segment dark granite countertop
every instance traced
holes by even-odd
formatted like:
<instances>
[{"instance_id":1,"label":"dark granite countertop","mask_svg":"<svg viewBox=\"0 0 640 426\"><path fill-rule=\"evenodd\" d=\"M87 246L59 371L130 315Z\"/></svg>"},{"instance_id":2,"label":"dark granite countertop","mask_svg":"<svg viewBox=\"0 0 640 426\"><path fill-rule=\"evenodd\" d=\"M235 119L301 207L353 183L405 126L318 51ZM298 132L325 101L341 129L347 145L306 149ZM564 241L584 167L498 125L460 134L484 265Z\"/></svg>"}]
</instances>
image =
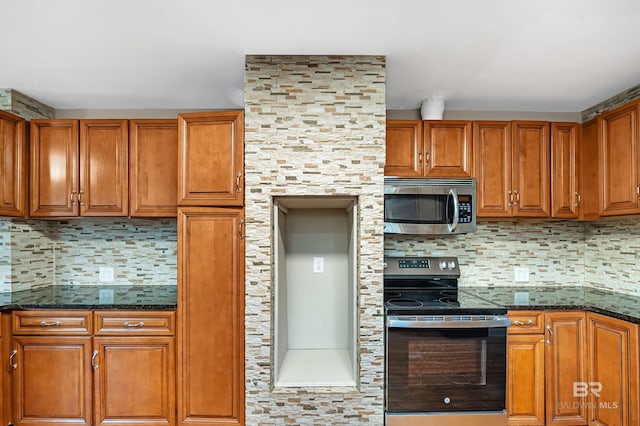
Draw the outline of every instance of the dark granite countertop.
<instances>
[{"instance_id":1,"label":"dark granite countertop","mask_svg":"<svg viewBox=\"0 0 640 426\"><path fill-rule=\"evenodd\" d=\"M470 286L464 287L465 291L469 292L512 310L560 310L581 309L640 324L640 297L626 294L607 291L592 288L571 286L554 286L538 287L534 286L522 287L478 287ZM516 293L527 294L528 301L516 301Z\"/></svg>"},{"instance_id":2,"label":"dark granite countertop","mask_svg":"<svg viewBox=\"0 0 640 426\"><path fill-rule=\"evenodd\" d=\"M10 293L0 293L0 310L6 310L39 308L56 309L131 309L162 310L175 309L177 305L177 287L164 285L134 286L78 286L56 285L41 288ZM112 290L112 299L109 291L100 298L100 290Z\"/></svg>"}]
</instances>

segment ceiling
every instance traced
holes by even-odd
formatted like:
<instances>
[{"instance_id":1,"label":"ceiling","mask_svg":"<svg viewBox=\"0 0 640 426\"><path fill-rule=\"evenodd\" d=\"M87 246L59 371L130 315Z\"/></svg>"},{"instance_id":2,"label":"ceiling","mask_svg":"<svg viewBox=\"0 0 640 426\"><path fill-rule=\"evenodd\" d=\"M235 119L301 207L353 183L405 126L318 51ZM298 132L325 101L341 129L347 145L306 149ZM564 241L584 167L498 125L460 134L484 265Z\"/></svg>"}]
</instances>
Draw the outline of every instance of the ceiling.
<instances>
[{"instance_id":1,"label":"ceiling","mask_svg":"<svg viewBox=\"0 0 640 426\"><path fill-rule=\"evenodd\" d=\"M125 109L133 108L212 109L242 107L244 60L246 54L367 54L387 56L387 107L391 109L418 109L422 99L435 95L444 95L447 110L579 112L640 82L640 2L633 0L325 0L315 2L295 0L2 0L0 87L16 89L57 109Z\"/></svg>"}]
</instances>

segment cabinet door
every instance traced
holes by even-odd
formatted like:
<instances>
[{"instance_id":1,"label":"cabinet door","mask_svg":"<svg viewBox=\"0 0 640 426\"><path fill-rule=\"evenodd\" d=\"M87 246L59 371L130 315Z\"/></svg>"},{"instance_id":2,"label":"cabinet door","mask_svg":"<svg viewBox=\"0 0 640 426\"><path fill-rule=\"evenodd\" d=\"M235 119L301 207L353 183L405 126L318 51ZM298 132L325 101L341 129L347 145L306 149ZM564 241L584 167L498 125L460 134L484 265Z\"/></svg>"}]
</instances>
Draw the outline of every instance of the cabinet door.
<instances>
[{"instance_id":1,"label":"cabinet door","mask_svg":"<svg viewBox=\"0 0 640 426\"><path fill-rule=\"evenodd\" d=\"M34 217L54 217L77 216L79 212L77 200L78 192L78 120L36 119L31 121L31 155L30 162L31 166L30 177L30 215Z\"/></svg>"},{"instance_id":2,"label":"cabinet door","mask_svg":"<svg viewBox=\"0 0 640 426\"><path fill-rule=\"evenodd\" d=\"M165 120L129 120L129 159L130 187L129 191L130 209L130 217L175 217L177 213L177 189L178 139L177 120L173 119Z\"/></svg>"},{"instance_id":3,"label":"cabinet door","mask_svg":"<svg viewBox=\"0 0 640 426\"><path fill-rule=\"evenodd\" d=\"M511 124L507 122L475 121L473 125L473 143L474 151L477 194L476 212L478 217L510 217L512 211L511 194Z\"/></svg>"},{"instance_id":4,"label":"cabinet door","mask_svg":"<svg viewBox=\"0 0 640 426\"><path fill-rule=\"evenodd\" d=\"M94 337L94 351L98 351L94 361L94 372L95 404L94 411L95 425L128 424L162 426L175 424L175 350L173 337Z\"/></svg>"},{"instance_id":5,"label":"cabinet door","mask_svg":"<svg viewBox=\"0 0 640 426\"><path fill-rule=\"evenodd\" d=\"M90 361L91 355L91 337L67 337L17 336L12 339L17 352L13 360L17 366L13 373L14 401L14 425L46 425L59 424L90 425L92 408L91 369Z\"/></svg>"},{"instance_id":6,"label":"cabinet door","mask_svg":"<svg viewBox=\"0 0 640 426\"><path fill-rule=\"evenodd\" d=\"M601 180L599 177L599 157L598 134L598 119L593 119L581 125L581 136L579 139L579 152L580 156L579 167L580 178L579 180L581 200L579 202L579 215L581 220L594 220L599 217L600 205L600 190Z\"/></svg>"},{"instance_id":7,"label":"cabinet door","mask_svg":"<svg viewBox=\"0 0 640 426\"><path fill-rule=\"evenodd\" d=\"M388 120L386 124L386 159L384 173L387 176L412 177L420 177L423 173L422 156L423 158L423 145L422 122L419 120Z\"/></svg>"},{"instance_id":8,"label":"cabinet door","mask_svg":"<svg viewBox=\"0 0 640 426\"><path fill-rule=\"evenodd\" d=\"M590 424L599 425L636 425L640 424L638 409L640 394L639 385L639 352L638 325L600 315L588 313L589 353L589 375L588 382L591 386L585 390L588 394L590 412L589 416Z\"/></svg>"},{"instance_id":9,"label":"cabinet door","mask_svg":"<svg viewBox=\"0 0 640 426\"><path fill-rule=\"evenodd\" d=\"M513 215L517 217L550 217L550 159L549 122L543 122L513 121L512 126L512 143L513 149L512 156L512 189L514 193Z\"/></svg>"},{"instance_id":10,"label":"cabinet door","mask_svg":"<svg viewBox=\"0 0 640 426\"><path fill-rule=\"evenodd\" d=\"M640 209L638 200L640 187L640 183L638 179L638 137L637 132L638 108L637 103L614 111L602 117L600 121L600 176L602 180L601 191L601 215L616 215L638 213Z\"/></svg>"},{"instance_id":11,"label":"cabinet door","mask_svg":"<svg viewBox=\"0 0 640 426\"><path fill-rule=\"evenodd\" d=\"M178 205L193 206L242 206L244 201L243 196L243 173L244 115L242 111L227 111L223 112L192 113L180 114L178 119L179 129L178 194Z\"/></svg>"},{"instance_id":12,"label":"cabinet door","mask_svg":"<svg viewBox=\"0 0 640 426\"><path fill-rule=\"evenodd\" d=\"M579 135L579 125L575 123L551 123L551 216L555 218L577 218L579 205L581 198L578 185Z\"/></svg>"},{"instance_id":13,"label":"cabinet door","mask_svg":"<svg viewBox=\"0 0 640 426\"><path fill-rule=\"evenodd\" d=\"M509 335L507 345L507 398L506 402L509 425L545 425L544 376L544 334L533 334L531 335Z\"/></svg>"},{"instance_id":14,"label":"cabinet door","mask_svg":"<svg viewBox=\"0 0 640 426\"><path fill-rule=\"evenodd\" d=\"M242 209L198 208L180 208L178 212L178 410L178 424L196 423L204 425L244 425L244 243L242 235L243 213Z\"/></svg>"},{"instance_id":15,"label":"cabinet door","mask_svg":"<svg viewBox=\"0 0 640 426\"><path fill-rule=\"evenodd\" d=\"M80 190L78 194L81 216L126 216L128 212L128 129L127 120L102 120L80 120Z\"/></svg>"},{"instance_id":16,"label":"cabinet door","mask_svg":"<svg viewBox=\"0 0 640 426\"><path fill-rule=\"evenodd\" d=\"M0 216L27 216L27 159L26 122L22 118L0 111Z\"/></svg>"},{"instance_id":17,"label":"cabinet door","mask_svg":"<svg viewBox=\"0 0 640 426\"><path fill-rule=\"evenodd\" d=\"M423 125L424 131L424 175L428 177L471 177L473 164L472 137L472 126L470 121L424 121Z\"/></svg>"},{"instance_id":18,"label":"cabinet door","mask_svg":"<svg viewBox=\"0 0 640 426\"><path fill-rule=\"evenodd\" d=\"M585 312L554 312L545 314L545 322L547 331L545 352L546 394L546 415L547 425L587 425L587 398L575 392L575 383L585 382L587 377L584 351L587 342L586 335Z\"/></svg>"}]
</instances>

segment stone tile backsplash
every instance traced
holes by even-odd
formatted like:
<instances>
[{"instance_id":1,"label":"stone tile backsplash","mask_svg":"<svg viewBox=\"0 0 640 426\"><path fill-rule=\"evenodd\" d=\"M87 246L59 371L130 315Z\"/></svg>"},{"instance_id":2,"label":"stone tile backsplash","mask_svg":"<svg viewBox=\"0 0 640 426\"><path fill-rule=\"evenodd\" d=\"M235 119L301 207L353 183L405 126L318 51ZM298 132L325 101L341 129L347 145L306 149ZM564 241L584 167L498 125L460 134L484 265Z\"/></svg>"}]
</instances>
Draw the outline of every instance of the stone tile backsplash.
<instances>
[{"instance_id":1,"label":"stone tile backsplash","mask_svg":"<svg viewBox=\"0 0 640 426\"><path fill-rule=\"evenodd\" d=\"M52 285L177 285L177 228L175 219L82 218L71 220L29 220L13 219L0 222L0 269L4 280L0 284L1 291L16 291ZM114 267L114 282L99 282L99 267ZM8 269L10 273L7 280L4 273Z\"/></svg>"},{"instance_id":2,"label":"stone tile backsplash","mask_svg":"<svg viewBox=\"0 0 640 426\"><path fill-rule=\"evenodd\" d=\"M460 286L590 286L629 294L640 295L640 227L640 219L619 219L596 222L549 221L539 222L480 222L476 233L457 236L426 236L386 235L385 240L385 255L450 255L458 257L461 267ZM514 268L519 266L528 267L530 272L529 283L514 282Z\"/></svg>"}]
</instances>

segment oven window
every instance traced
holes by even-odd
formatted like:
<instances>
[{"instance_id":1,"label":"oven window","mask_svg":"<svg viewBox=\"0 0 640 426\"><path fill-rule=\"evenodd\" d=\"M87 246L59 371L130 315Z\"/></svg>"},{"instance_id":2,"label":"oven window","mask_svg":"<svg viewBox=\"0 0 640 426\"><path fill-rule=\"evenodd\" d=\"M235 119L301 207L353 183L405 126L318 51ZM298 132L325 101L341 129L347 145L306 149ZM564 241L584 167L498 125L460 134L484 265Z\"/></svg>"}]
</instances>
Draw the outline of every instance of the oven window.
<instances>
[{"instance_id":1,"label":"oven window","mask_svg":"<svg viewBox=\"0 0 640 426\"><path fill-rule=\"evenodd\" d=\"M408 358L407 380L409 386L438 386L461 385L486 385L486 339L481 338L461 339L454 340L440 336L436 336L429 341L419 340L410 341L407 354Z\"/></svg>"},{"instance_id":2,"label":"oven window","mask_svg":"<svg viewBox=\"0 0 640 426\"><path fill-rule=\"evenodd\" d=\"M447 195L437 195L431 194L429 195L385 195L384 209L386 222L401 223L446 224L447 203Z\"/></svg>"},{"instance_id":3,"label":"oven window","mask_svg":"<svg viewBox=\"0 0 640 426\"><path fill-rule=\"evenodd\" d=\"M431 329L414 329L392 328L387 329L387 367L386 374L387 412L395 412L464 411L487 410L503 410L505 405L506 361L506 328Z\"/></svg>"}]
</instances>

